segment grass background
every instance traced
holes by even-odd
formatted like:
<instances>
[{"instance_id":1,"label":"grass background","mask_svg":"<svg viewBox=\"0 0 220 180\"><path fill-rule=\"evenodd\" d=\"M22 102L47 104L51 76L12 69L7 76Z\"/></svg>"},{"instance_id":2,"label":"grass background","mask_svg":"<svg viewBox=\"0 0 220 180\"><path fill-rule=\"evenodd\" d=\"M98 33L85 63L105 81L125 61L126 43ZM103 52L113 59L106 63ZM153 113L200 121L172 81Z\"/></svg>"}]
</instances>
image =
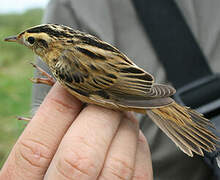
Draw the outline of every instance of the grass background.
<instances>
[{"instance_id":1,"label":"grass background","mask_svg":"<svg viewBox=\"0 0 220 180\"><path fill-rule=\"evenodd\" d=\"M29 62L34 62L34 56L32 52L28 49L20 45L12 43L7 43L3 41L4 38L11 35L15 35L29 27L40 24L42 17L43 13L43 9L33 9L29 10L22 14L0 14L0 168L1 168L9 153L13 145L14 144L24 128L24 123L16 120L16 116L29 116L31 99L31 91L32 83L28 79L33 76L33 69Z\"/></svg>"}]
</instances>

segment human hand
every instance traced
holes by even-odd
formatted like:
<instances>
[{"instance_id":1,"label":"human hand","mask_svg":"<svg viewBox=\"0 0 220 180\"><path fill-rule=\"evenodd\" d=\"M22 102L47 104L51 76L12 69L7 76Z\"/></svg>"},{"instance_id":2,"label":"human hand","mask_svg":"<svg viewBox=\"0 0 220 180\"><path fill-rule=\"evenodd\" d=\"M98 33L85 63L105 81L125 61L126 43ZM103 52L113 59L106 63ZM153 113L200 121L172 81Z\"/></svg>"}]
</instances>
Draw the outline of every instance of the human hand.
<instances>
[{"instance_id":1,"label":"human hand","mask_svg":"<svg viewBox=\"0 0 220 180\"><path fill-rule=\"evenodd\" d=\"M139 130L137 122L131 113L122 113L100 107L91 104L82 110L82 103L72 96L57 83L53 87L47 96L37 112L16 143L11 152L0 173L0 179L9 180L13 179L22 180L60 179L94 180L109 179L129 179L136 180L138 179L149 180L153 179L151 159L149 148L146 139Z\"/></svg>"}]
</instances>

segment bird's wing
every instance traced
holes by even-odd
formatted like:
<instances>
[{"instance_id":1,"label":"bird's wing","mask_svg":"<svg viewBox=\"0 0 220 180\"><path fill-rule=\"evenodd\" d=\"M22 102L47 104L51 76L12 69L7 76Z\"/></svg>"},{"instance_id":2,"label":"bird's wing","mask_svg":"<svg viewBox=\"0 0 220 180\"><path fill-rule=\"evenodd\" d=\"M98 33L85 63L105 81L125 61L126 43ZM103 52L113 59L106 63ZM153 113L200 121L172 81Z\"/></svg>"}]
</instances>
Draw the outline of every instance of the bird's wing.
<instances>
[{"instance_id":1,"label":"bird's wing","mask_svg":"<svg viewBox=\"0 0 220 180\"><path fill-rule=\"evenodd\" d=\"M95 47L92 48L84 45L78 45L71 49L65 50L59 58L56 68L57 77L63 81L67 87L80 94L93 99L98 99L104 102L109 102L124 106L140 108L163 106L172 102L166 98L175 93L175 90L170 86L155 84L152 75L151 75L138 67L123 54L119 52L105 51L99 49Z\"/></svg>"}]
</instances>

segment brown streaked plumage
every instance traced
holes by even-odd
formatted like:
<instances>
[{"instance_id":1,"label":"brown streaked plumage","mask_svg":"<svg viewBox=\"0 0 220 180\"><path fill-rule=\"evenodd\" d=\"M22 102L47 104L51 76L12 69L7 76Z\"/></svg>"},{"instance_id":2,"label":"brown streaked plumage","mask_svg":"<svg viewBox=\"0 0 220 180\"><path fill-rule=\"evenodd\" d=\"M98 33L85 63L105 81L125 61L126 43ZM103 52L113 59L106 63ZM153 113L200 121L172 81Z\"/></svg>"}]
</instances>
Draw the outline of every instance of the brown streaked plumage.
<instances>
[{"instance_id":1,"label":"brown streaked plumage","mask_svg":"<svg viewBox=\"0 0 220 180\"><path fill-rule=\"evenodd\" d=\"M151 75L136 65L125 55L116 48L94 36L78 31L72 29L66 26L51 24L44 24L27 29L16 37L11 37L4 39L7 41L17 42L23 44L31 49L46 62L54 76L64 88L83 102L100 105L108 108L126 111L133 111L146 114L162 129L166 135L170 137L181 150L190 156L193 156L193 152L203 156L203 150L210 152L216 150L216 143L220 139L208 129L213 127L210 121L202 116L202 115L187 107L180 106L170 97L175 93L175 89L169 85L156 84L152 75Z\"/></svg>"}]
</instances>

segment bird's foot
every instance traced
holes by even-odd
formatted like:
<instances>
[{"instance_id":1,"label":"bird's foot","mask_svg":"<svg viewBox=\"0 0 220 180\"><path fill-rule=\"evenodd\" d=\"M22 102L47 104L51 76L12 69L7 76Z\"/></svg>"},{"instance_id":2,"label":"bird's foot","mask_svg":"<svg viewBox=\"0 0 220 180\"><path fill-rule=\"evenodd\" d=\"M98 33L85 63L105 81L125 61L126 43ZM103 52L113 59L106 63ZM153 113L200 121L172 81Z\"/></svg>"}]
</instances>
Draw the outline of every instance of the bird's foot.
<instances>
[{"instance_id":1,"label":"bird's foot","mask_svg":"<svg viewBox=\"0 0 220 180\"><path fill-rule=\"evenodd\" d=\"M31 64L32 66L38 70L41 75L47 77L45 78L31 78L30 80L34 83L46 84L47 85L52 86L54 85L56 81L55 82L54 78L41 68L37 65L32 63Z\"/></svg>"}]
</instances>

